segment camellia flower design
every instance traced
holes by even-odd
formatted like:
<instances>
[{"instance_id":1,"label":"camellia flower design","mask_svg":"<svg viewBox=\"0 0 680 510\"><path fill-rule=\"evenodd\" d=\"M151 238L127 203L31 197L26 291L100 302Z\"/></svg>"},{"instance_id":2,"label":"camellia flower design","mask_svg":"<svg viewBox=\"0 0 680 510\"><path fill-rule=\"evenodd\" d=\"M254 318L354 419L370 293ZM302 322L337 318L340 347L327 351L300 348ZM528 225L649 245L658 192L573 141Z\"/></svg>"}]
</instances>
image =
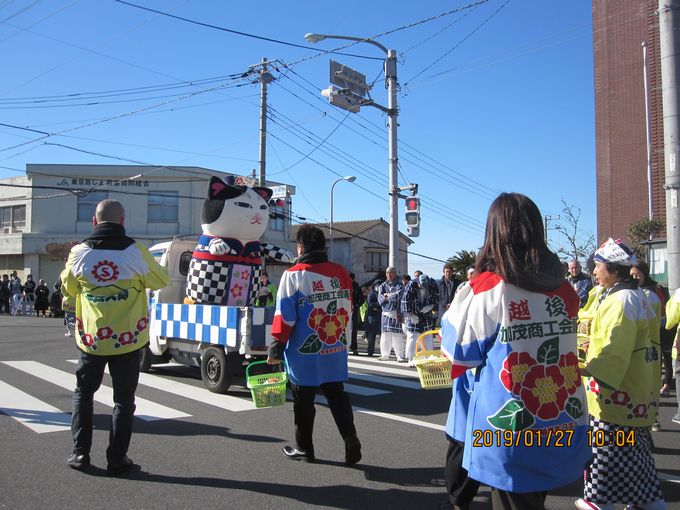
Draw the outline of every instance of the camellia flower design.
<instances>
[{"instance_id":1,"label":"camellia flower design","mask_svg":"<svg viewBox=\"0 0 680 510\"><path fill-rule=\"evenodd\" d=\"M118 340L121 345L127 345L134 342L135 338L135 335L131 332L126 332L122 333L118 336Z\"/></svg>"},{"instance_id":2,"label":"camellia flower design","mask_svg":"<svg viewBox=\"0 0 680 510\"><path fill-rule=\"evenodd\" d=\"M82 335L81 336L82 340L83 344L84 344L91 347L94 345L94 338L92 334L87 333Z\"/></svg>"},{"instance_id":3,"label":"camellia flower design","mask_svg":"<svg viewBox=\"0 0 680 510\"><path fill-rule=\"evenodd\" d=\"M304 354L314 354L318 352L322 349L324 344L329 345L333 345L339 342L346 344L346 339L345 332L350 320L347 310L343 308L338 308L337 301L331 301L325 309L321 308L314 308L310 313L307 320L307 324L313 333L309 335L298 351Z\"/></svg>"},{"instance_id":4,"label":"camellia flower design","mask_svg":"<svg viewBox=\"0 0 680 510\"><path fill-rule=\"evenodd\" d=\"M499 377L503 385L515 398L508 400L498 412L489 417L489 422L497 428L516 430L533 425L535 418L543 420L551 420L556 418L564 411L575 420L584 414L579 398L569 396L576 392L581 382L577 356L571 352L559 355L559 337L554 337L543 342L537 350L535 358L526 352L510 352L503 361Z\"/></svg>"},{"instance_id":5,"label":"camellia flower design","mask_svg":"<svg viewBox=\"0 0 680 510\"><path fill-rule=\"evenodd\" d=\"M646 417L647 413L647 405L643 404L639 404L632 409L632 413L634 417L641 418Z\"/></svg>"},{"instance_id":6,"label":"camellia flower design","mask_svg":"<svg viewBox=\"0 0 680 510\"><path fill-rule=\"evenodd\" d=\"M322 319L326 316L326 312L320 308L315 308L309 316L308 321L309 326L312 330L317 331L320 329L320 324Z\"/></svg>"},{"instance_id":7,"label":"camellia flower design","mask_svg":"<svg viewBox=\"0 0 680 510\"><path fill-rule=\"evenodd\" d=\"M596 378L590 377L587 389L592 392L598 395L600 394L600 390L599 385L595 379Z\"/></svg>"},{"instance_id":8,"label":"camellia flower design","mask_svg":"<svg viewBox=\"0 0 680 510\"><path fill-rule=\"evenodd\" d=\"M515 395L519 395L523 383L526 375L532 366L536 365L537 362L527 353L523 352L512 352L504 361L500 376L502 382L506 389Z\"/></svg>"},{"instance_id":9,"label":"camellia flower design","mask_svg":"<svg viewBox=\"0 0 680 510\"><path fill-rule=\"evenodd\" d=\"M560 372L564 380L564 384L570 395L573 395L577 389L581 384L581 376L578 367L578 357L572 352L570 352L565 355L560 356L558 364Z\"/></svg>"},{"instance_id":10,"label":"camellia flower design","mask_svg":"<svg viewBox=\"0 0 680 510\"><path fill-rule=\"evenodd\" d=\"M547 420L556 418L564 408L565 403L569 393L564 384L565 382L560 370L559 366L553 365L546 366L542 364L537 364L532 367L526 375L520 391L520 395L530 413L541 419Z\"/></svg>"},{"instance_id":11,"label":"camellia flower design","mask_svg":"<svg viewBox=\"0 0 680 510\"><path fill-rule=\"evenodd\" d=\"M348 326L349 322L349 315L347 311L343 308L342 308L337 311L337 316L341 324L342 329L344 329Z\"/></svg>"},{"instance_id":12,"label":"camellia flower design","mask_svg":"<svg viewBox=\"0 0 680 510\"><path fill-rule=\"evenodd\" d=\"M623 391L618 390L611 393L610 398L612 404L619 405L626 405L630 402L631 398L628 393Z\"/></svg>"},{"instance_id":13,"label":"camellia flower design","mask_svg":"<svg viewBox=\"0 0 680 510\"><path fill-rule=\"evenodd\" d=\"M142 317L137 323L137 329L138 331L142 331L147 328L148 322L148 318L146 317Z\"/></svg>"},{"instance_id":14,"label":"camellia flower design","mask_svg":"<svg viewBox=\"0 0 680 510\"><path fill-rule=\"evenodd\" d=\"M317 332L321 340L325 343L330 345L334 344L339 340L341 335L344 330L338 315L325 315L320 322L320 328Z\"/></svg>"},{"instance_id":15,"label":"camellia flower design","mask_svg":"<svg viewBox=\"0 0 680 510\"><path fill-rule=\"evenodd\" d=\"M98 339L102 340L111 338L113 334L113 330L111 327L105 326L107 327L102 327L98 329L97 334Z\"/></svg>"}]
</instances>

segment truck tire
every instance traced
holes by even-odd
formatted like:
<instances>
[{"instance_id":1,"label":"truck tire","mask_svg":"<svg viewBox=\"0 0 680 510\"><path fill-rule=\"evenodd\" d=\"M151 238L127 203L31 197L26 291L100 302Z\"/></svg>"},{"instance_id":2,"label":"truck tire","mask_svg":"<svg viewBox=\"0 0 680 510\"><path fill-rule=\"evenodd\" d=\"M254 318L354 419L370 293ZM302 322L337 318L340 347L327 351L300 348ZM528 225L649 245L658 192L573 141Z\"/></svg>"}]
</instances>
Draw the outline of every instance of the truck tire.
<instances>
[{"instance_id":1,"label":"truck tire","mask_svg":"<svg viewBox=\"0 0 680 510\"><path fill-rule=\"evenodd\" d=\"M203 352L201 356L201 376L205 386L210 391L216 393L225 393L231 384L231 375L228 364L226 355L223 348L210 347Z\"/></svg>"},{"instance_id":2,"label":"truck tire","mask_svg":"<svg viewBox=\"0 0 680 510\"><path fill-rule=\"evenodd\" d=\"M140 372L145 373L149 372L152 364L151 362L152 356L150 349L147 344L142 350L140 358Z\"/></svg>"}]
</instances>

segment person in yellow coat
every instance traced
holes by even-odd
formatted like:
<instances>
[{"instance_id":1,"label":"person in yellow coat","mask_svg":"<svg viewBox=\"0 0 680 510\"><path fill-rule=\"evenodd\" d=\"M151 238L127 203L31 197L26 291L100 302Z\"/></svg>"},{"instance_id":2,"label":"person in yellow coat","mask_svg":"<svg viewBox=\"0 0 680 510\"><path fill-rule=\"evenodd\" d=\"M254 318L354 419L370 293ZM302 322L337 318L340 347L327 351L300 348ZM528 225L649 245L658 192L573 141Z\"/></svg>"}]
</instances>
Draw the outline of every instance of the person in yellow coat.
<instances>
[{"instance_id":1,"label":"person in yellow coat","mask_svg":"<svg viewBox=\"0 0 680 510\"><path fill-rule=\"evenodd\" d=\"M637 288L637 283L630 275L630 268L639 262L628 246L619 240L608 239L595 253L595 273L604 290L595 304L596 308L591 327L590 343L582 372L586 389L590 419L589 441L593 454L593 462L585 470L584 497L575 503L578 509L613 509L615 505L622 504L647 510L662 510L666 508L651 451L651 438L649 427L654 421L658 404L658 336L655 344L649 328L658 328L658 320L645 293Z\"/></svg>"},{"instance_id":2,"label":"person in yellow coat","mask_svg":"<svg viewBox=\"0 0 680 510\"><path fill-rule=\"evenodd\" d=\"M130 470L136 466L127 455L132 429L141 352L149 342L149 324L146 289L156 290L164 287L171 281L168 272L156 262L145 246L126 236L124 226L125 214L123 206L116 200L104 200L97 205L93 222L93 233L81 243L73 247L61 277L61 290L67 305L75 310L75 336L80 357L76 370L76 387L73 398L72 431L74 447L67 463L72 469L83 470L90 466L90 451L92 443L93 397L100 386L107 364L112 378L114 406L107 453L107 475L115 476Z\"/></svg>"}]
</instances>

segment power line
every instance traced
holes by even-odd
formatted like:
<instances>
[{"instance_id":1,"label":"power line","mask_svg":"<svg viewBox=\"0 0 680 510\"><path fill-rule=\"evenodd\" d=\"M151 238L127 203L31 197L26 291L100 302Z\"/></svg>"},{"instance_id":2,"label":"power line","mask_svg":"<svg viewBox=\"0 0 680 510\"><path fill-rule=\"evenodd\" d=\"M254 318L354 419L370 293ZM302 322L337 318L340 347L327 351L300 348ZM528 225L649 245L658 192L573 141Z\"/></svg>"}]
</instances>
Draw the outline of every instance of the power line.
<instances>
[{"instance_id":1,"label":"power line","mask_svg":"<svg viewBox=\"0 0 680 510\"><path fill-rule=\"evenodd\" d=\"M115 0L116 2L171 18L197 25L247 37L283 45L319 52L317 48L312 47L266 37L235 30L203 22L198 21L157 10L135 4L122 0ZM349 56L374 60L383 60L382 58L336 52L334 51L325 51L324 53L335 53L341 55Z\"/></svg>"},{"instance_id":2,"label":"power line","mask_svg":"<svg viewBox=\"0 0 680 510\"><path fill-rule=\"evenodd\" d=\"M500 12L511 0L506 0L503 4L484 20L480 24L464 37L460 41L430 64L417 73L404 83L404 87L406 87L413 81L442 60L461 45L484 26Z\"/></svg>"},{"instance_id":3,"label":"power line","mask_svg":"<svg viewBox=\"0 0 680 510\"><path fill-rule=\"evenodd\" d=\"M57 132L48 134L36 139L0 149L0 152L4 152L54 136L73 131L115 120L130 116L165 105L180 101L202 94L222 89L228 87L231 83L226 83L209 88L192 92L177 98L159 103L143 107L139 109L105 118L101 120L91 122L87 124L67 129ZM14 158L17 154L10 156Z\"/></svg>"}]
</instances>

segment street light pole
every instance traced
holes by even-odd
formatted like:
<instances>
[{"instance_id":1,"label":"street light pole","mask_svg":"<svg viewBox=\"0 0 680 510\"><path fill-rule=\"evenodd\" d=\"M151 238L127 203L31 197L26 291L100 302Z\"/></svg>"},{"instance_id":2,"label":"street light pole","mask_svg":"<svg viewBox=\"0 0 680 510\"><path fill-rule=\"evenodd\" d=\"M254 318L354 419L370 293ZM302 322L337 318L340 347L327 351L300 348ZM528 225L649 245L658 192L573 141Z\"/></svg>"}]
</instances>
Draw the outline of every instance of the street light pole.
<instances>
[{"instance_id":1,"label":"street light pole","mask_svg":"<svg viewBox=\"0 0 680 510\"><path fill-rule=\"evenodd\" d=\"M388 146L389 178L388 188L389 202L389 266L397 268L398 236L398 172L397 121L398 114L397 95L397 50L389 50L381 44L369 38L364 38L349 36L308 33L304 37L309 43L315 43L327 39L337 39L354 41L371 44L381 49L387 57L384 63L385 76L388 92L388 129L389 133Z\"/></svg>"},{"instance_id":2,"label":"street light pole","mask_svg":"<svg viewBox=\"0 0 680 510\"><path fill-rule=\"evenodd\" d=\"M347 177L342 177L334 181L331 187L330 192L330 212L329 235L329 243L330 247L329 250L329 260L333 261L333 203L333 193L335 185L339 182L344 181L350 182L354 182L357 176L345 176Z\"/></svg>"}]
</instances>

